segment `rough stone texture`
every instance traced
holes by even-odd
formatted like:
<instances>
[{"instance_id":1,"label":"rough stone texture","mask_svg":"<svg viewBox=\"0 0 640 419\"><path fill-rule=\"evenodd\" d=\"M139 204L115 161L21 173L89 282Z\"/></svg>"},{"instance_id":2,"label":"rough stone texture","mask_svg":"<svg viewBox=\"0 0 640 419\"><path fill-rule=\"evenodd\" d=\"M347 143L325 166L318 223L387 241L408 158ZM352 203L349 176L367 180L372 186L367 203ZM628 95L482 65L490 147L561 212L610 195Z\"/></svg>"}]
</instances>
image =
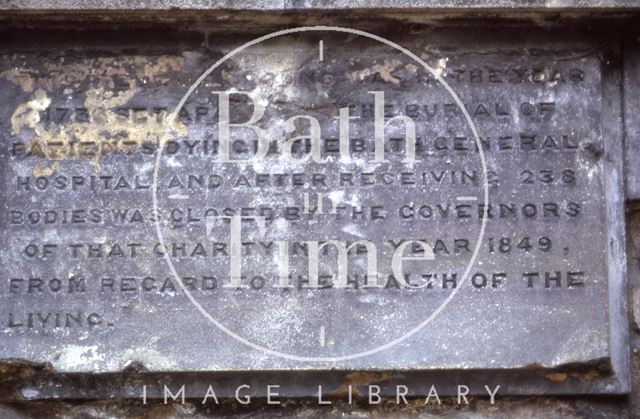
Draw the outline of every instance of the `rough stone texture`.
<instances>
[{"instance_id":1,"label":"rough stone texture","mask_svg":"<svg viewBox=\"0 0 640 419\"><path fill-rule=\"evenodd\" d=\"M632 324L636 333L640 332L640 213L636 210L632 210L628 215L628 241L629 269L630 305L633 322Z\"/></svg>"},{"instance_id":2,"label":"rough stone texture","mask_svg":"<svg viewBox=\"0 0 640 419\"><path fill-rule=\"evenodd\" d=\"M307 417L312 416L371 417L470 418L510 418L514 417L539 418L631 418L640 417L640 334L633 330L631 368L633 387L628 397L500 397L493 406L484 398L470 398L470 405L458 405L456 399L443 397L442 405L423 406L423 399L411 400L409 406L396 406L394 400L385 400L381 405L371 406L364 400L356 400L353 405L335 399L332 406L319 406L315 400L292 400L281 406L266 406L264 398L247 407L223 401L220 406L201 406L201 400L189 400L183 405L179 403L166 405L160 402L152 402L144 407L139 400L125 400L70 402L21 402L6 403L0 406L0 413L3 418L66 418L77 417L100 418L104 417L123 418L133 417L144 418L163 418L252 417ZM638 273L640 266L640 247L637 240L629 240L631 285L637 287L640 283ZM640 211L632 210L628 214L627 232L631 238L640 230Z\"/></svg>"},{"instance_id":3,"label":"rough stone texture","mask_svg":"<svg viewBox=\"0 0 640 419\"><path fill-rule=\"evenodd\" d=\"M410 415L418 413L424 416L434 414L438 416L497 417L525 416L530 417L548 417L553 414L559 417L636 417L639 412L635 400L638 393L636 389L629 399L620 398L600 399L579 398L575 399L549 398L543 399L520 399L502 398L497 406L491 406L483 399L474 399L470 407L458 407L452 401L439 408L422 408L417 406L418 402L410 407L396 408L388 404L384 407L372 407L364 405L354 408L338 401L334 407L321 408L312 402L293 402L288 407L271 409L263 408L256 403L249 410L240 410L232 405L222 409L200 408L197 399L186 406L168 406L156 405L152 407L143 408L136 402L60 404L53 406L48 403L18 404L9 405L4 408L6 415L27 416L55 414L61 416L100 416L105 414L120 417L127 415L164 415L168 417L183 416L200 417L222 413L261 416L266 414L281 415L337 414L341 412L347 412L354 415L372 414L387 415ZM630 248L636 250L629 252L631 266L629 270L631 278L637 274L637 242L632 239L629 243ZM629 213L628 233L632 238L639 227L637 214L631 209ZM633 376L638 377L638 355L634 353L632 365ZM5 370L5 376L17 377L21 370ZM633 334L634 347L636 347L637 335ZM632 311L636 309L632 298ZM553 380L562 376L554 374ZM633 284L638 281L629 281Z\"/></svg>"},{"instance_id":4,"label":"rough stone texture","mask_svg":"<svg viewBox=\"0 0 640 419\"><path fill-rule=\"evenodd\" d=\"M374 171L361 154L353 164L308 165L306 170L326 177L332 188L303 189L339 196L348 209L383 204L388 217L369 225L350 216L324 216L297 223L270 223L267 236L281 240L366 238L387 249L378 263L390 265L388 239L420 238L426 225L435 251L445 256L434 271L458 275L461 290L437 319L396 348L363 358L314 363L314 369L437 370L521 369L533 375L527 391L625 391L587 377L606 376L613 363L609 343L625 339L609 330L610 299L619 292L606 287L619 281L608 262L605 244L619 238L606 228L620 218L608 192L615 191L602 150L614 161L621 161L614 143L602 143L608 125L600 114L610 100L600 68L605 65L588 39L567 39L561 44L576 56L556 52L560 44L540 44L537 37L517 43L487 37L483 43L458 49L455 29L423 43L423 34L398 40L431 61L465 100L485 143L493 210L473 275L499 275L495 285L474 285L482 276L461 281L472 247L456 254L448 241L453 238L475 244L481 205L464 204L464 217L438 216L436 205L453 206L460 195L482 198L481 182L455 179L462 169L478 178L480 163L461 115L447 111L452 101L429 79L416 73L415 65L366 42L324 33L327 64L315 62L314 40L296 35L297 49L287 37L237 57L203 82L211 85L258 91L270 103L278 104L278 115L271 106L264 119L303 113L315 105L324 130L335 136L327 110L337 103L354 104L354 112L366 122L352 128L358 136L373 138L372 121L365 114L370 89L382 90L393 114L418 103L438 112L432 121L426 113L415 117L428 128L417 133L426 139L416 173L447 172L454 180L446 184L428 178L419 189L400 184L399 173L409 170L392 159L385 170L398 179L392 187L339 187L334 173ZM3 286L6 348L2 356L50 366L54 372L120 372L133 363L150 372L171 371L309 369L301 360L279 359L245 347L213 327L191 307L158 253L148 197L154 158L152 141L162 135L165 121L155 108L170 105L209 61L204 53L193 49L175 55L143 56L130 52L119 57L74 54L50 59L38 51L16 55L9 50L2 71L6 86L3 112L12 143L3 148L6 213L3 269L10 278ZM252 170L212 169L206 151L186 152L184 138L172 138L161 166L158 191L161 213L179 214L181 218L161 220L166 243L193 246L174 262L182 277L196 278L194 296L220 323L254 344L294 356L335 357L366 351L403 336L441 306L453 291L436 278L433 287L442 294L374 290L293 291L285 297L273 286L276 277L271 254L255 249L242 268L249 278L260 272L269 281L263 290L225 291L226 259L217 259L204 237L205 220L198 208L265 207L283 220L284 205L297 205L295 187L237 188L241 173L254 178ZM177 175L215 173L225 182L210 199L206 188L170 187ZM206 120L195 122L196 105L191 103L175 128L179 135L207 139ZM22 391L24 397L69 396L46 384L32 384ZM532 369L579 366L585 377L535 373ZM227 51L238 37L210 35L209 47ZM256 173L299 171L272 158ZM400 217L416 205L436 212L426 217ZM203 110L212 105L203 87L196 100ZM510 60L513 66L491 74L485 71ZM277 123L264 125L272 138L278 138ZM33 249L48 247L52 254L28 256ZM438 135L448 144L448 151L436 150ZM219 225L215 243L229 240ZM380 373L377 380L392 383L399 379ZM500 204L518 209L498 216ZM82 177L84 184L71 188L72 176ZM210 277L221 278L216 290L210 289ZM523 272L540 272L529 284ZM143 278L152 278L153 288L144 289ZM129 250L128 243L139 243L136 256ZM306 272L299 261L291 273ZM300 74L287 83L282 75ZM526 69L522 80L513 68ZM130 211L120 219L111 212ZM486 307L495 307L485 322ZM574 118L591 122L575 126ZM194 221L186 222L189 207Z\"/></svg>"},{"instance_id":5,"label":"rough stone texture","mask_svg":"<svg viewBox=\"0 0 640 419\"><path fill-rule=\"evenodd\" d=\"M220 9L237 10L261 10L270 11L310 9L317 10L366 9L525 9L545 9L549 10L568 9L631 9L640 7L636 0L529 0L525 1L511 0L440 0L421 3L410 0L249 0L242 1L226 0L175 0L145 1L124 1L92 0L79 3L72 0L3 0L0 4L0 9L11 10L85 10L89 9L120 10L216 10Z\"/></svg>"},{"instance_id":6,"label":"rough stone texture","mask_svg":"<svg viewBox=\"0 0 640 419\"><path fill-rule=\"evenodd\" d=\"M624 96L625 106L625 112L624 117L626 128L625 136L626 156L625 178L626 182L627 199L634 200L640 200L640 153L640 130L636 127L640 126L640 116L634 110L640 106L640 39L636 39L630 38L626 45L626 52L624 64L624 82L625 92Z\"/></svg>"},{"instance_id":7,"label":"rough stone texture","mask_svg":"<svg viewBox=\"0 0 640 419\"><path fill-rule=\"evenodd\" d=\"M390 276L390 240L425 237L436 252L436 266L429 268L436 275L457 275L461 290L437 321L398 348L407 358L390 351L362 359L331 363L332 368L421 369L552 367L609 359L607 281L606 236L603 165L587 147L602 148L600 61L595 55L574 60L538 50L535 61L512 57L531 46L516 47L501 54L475 53L472 46L433 60L468 106L482 137L489 138L485 152L491 177L491 216L475 269L463 285L463 274L478 236L481 204L456 202L458 195L470 196L482 203L481 163L469 131L460 114L449 118L453 99L418 72L413 62L365 41L344 42L345 36L323 33L328 65L313 61L316 34L301 45L301 35L286 36L236 57L203 83L259 93L269 104L263 126L275 140L280 134L278 126L284 115L306 114L304 107L316 105L324 136L336 136L333 103L351 104L363 123L352 123L353 136L373 139L373 117L366 116L372 89L384 91L389 113L404 114L406 106L427 106L438 113L430 119L426 110L414 118L429 128L417 130L426 150L418 154L422 161L411 168L398 163L398 152L383 169L364 162L373 156L358 153L356 163L306 165L305 174L323 176L329 186L294 188L289 181L282 185L236 187L244 178L254 186L257 174L299 173L301 166L287 167L276 155L250 170L214 167L203 145L187 153L184 140L209 137L210 116L195 124L195 104L184 108L193 115L180 121L180 137L174 137L161 161L158 192L160 211L175 218L161 224L171 254L182 254L174 245L189 244L184 256L174 262L180 275L195 278L193 294L220 323L257 345L294 356L337 357L369 350L406 334L445 302L454 289L437 276L432 286L444 292L344 291L292 291L288 298L274 288L277 276L272 253L256 248L243 261L243 274L251 279L260 272L267 281L262 291L227 292L227 264L204 237L205 209L256 207L275 215L264 238L248 236L244 240L369 239L379 248L380 275ZM27 157L15 146L4 148L7 223L3 270L13 280L3 285L6 338L12 343L3 356L49 363L60 372L120 371L130 362L139 362L151 371L200 369L297 368L301 363L266 359L257 351L252 354L194 314L154 248L157 242L148 203L154 158L152 139L161 135L165 120L154 117L152 108L173 104L209 57L194 50L180 55L76 58L63 57L48 63L39 55L37 65L29 54L4 62L0 73L7 76L2 119L11 121L11 141L31 150L37 157ZM342 213L286 222L285 207L299 207L296 192L329 193L338 205L348 205ZM513 67L533 68L549 66L560 58L564 61L549 71L529 74L526 82L511 82L513 71L501 71L502 83L493 86L487 81L474 85L464 73L458 82L457 70L491 68L510 59ZM61 335L41 317L75 315L82 308L82 319ZM187 175L214 175L224 184L206 195L207 187L187 187ZM386 214L384 222L354 218L350 212L375 205ZM400 39L410 49L435 54L447 47ZM48 257L25 257L28 246L57 246ZM82 177L85 184L58 190L53 184L58 178ZM194 101L212 115L217 104L201 92ZM80 148L64 149L72 141L103 149L85 157ZM353 173L356 187L340 186L337 173ZM228 243L228 229L217 224L214 243ZM484 287L480 276L500 272L499 282ZM491 321L479 322L487 305L499 307ZM292 275L306 274L304 261L291 260ZM437 205L463 211L461 216L438 215ZM209 41L224 51L234 42L217 36ZM174 316L169 326L156 313L159 305ZM376 173L375 187L357 179L367 172ZM129 90L108 89L110 80L124 80ZM302 73L291 83L264 80ZM65 212L80 211L78 224L65 220ZM326 331L326 346L307 336ZM382 171L395 179L390 187L378 180ZM66 120L59 117L67 109L85 109ZM153 277L154 290L144 291L143 277ZM45 281L43 292L31 287L33 277ZM43 351L41 333L47 333L51 352ZM225 342L213 352L206 352L210 341ZM34 125L33 112L51 111ZM495 348L490 363L482 353L485 347ZM186 347L180 348L172 339L183 334ZM514 214L502 214L501 205L514 206ZM110 212L140 212L121 219ZM113 144L106 141L117 134L127 139ZM101 211L99 223L84 214ZM216 291L205 278L219 277ZM523 272L540 272L528 283ZM579 55L593 46L574 45ZM130 243L138 243L137 256L127 249ZM84 92L67 99L64 90ZM191 353L200 353L203 359L195 365ZM476 179L467 181L457 174L463 171ZM454 239L468 244L454 251ZM435 148L442 142L448 144L446 153ZM496 335L495 320L506 327ZM591 123L573 125L576 116ZM100 326L88 327L92 314ZM402 172L413 185L402 185ZM89 246L102 246L100 252L89 251ZM453 180L436 181L442 173ZM87 362L72 363L77 354ZM186 339L201 330L200 339ZM497 137L507 137L503 149ZM113 348L100 345L107 338ZM113 177L109 184L99 176Z\"/></svg>"}]
</instances>

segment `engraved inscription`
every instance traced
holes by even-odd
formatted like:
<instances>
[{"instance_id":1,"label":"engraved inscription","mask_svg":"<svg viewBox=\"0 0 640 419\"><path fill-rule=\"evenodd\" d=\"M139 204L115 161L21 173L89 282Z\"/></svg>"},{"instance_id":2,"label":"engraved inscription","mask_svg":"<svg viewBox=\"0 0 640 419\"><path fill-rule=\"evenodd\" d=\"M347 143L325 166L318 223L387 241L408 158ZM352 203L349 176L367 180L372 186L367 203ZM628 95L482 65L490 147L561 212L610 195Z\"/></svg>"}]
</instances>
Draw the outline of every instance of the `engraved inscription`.
<instances>
[{"instance_id":1,"label":"engraved inscription","mask_svg":"<svg viewBox=\"0 0 640 419\"><path fill-rule=\"evenodd\" d=\"M175 114L177 102L210 61L201 51L162 56L70 57L3 54L0 64L2 111L0 186L4 195L0 215L0 332L10 345L4 356L48 362L63 371L117 371L134 360L153 370L302 368L298 359L318 359L317 368L429 369L551 367L608 360L607 235L602 161L600 61L595 54L560 60L552 50L529 56L516 48L510 53L453 53L441 59L422 56L460 97L463 109L433 75L399 52L371 40L332 35L274 39L239 53L206 76ZM361 358L343 359L396 341L397 345ZM424 51L420 40L408 40L410 50ZM478 143L462 109L469 115L478 132ZM292 359L263 353L243 341ZM74 350L82 354L72 362L65 353ZM105 341L117 351L106 356ZM527 350L534 340L538 351Z\"/></svg>"}]
</instances>

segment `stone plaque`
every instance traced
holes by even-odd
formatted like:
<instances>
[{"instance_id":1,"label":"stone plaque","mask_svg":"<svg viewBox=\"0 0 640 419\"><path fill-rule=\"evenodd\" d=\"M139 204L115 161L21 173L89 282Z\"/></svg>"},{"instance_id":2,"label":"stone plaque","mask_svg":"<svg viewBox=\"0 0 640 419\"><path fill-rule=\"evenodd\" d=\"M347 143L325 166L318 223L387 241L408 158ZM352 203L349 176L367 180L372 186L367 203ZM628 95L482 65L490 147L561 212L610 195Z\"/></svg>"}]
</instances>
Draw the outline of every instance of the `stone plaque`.
<instances>
[{"instance_id":1,"label":"stone plaque","mask_svg":"<svg viewBox=\"0 0 640 419\"><path fill-rule=\"evenodd\" d=\"M151 372L344 370L349 371L544 371L534 379L558 386L556 391L620 392L625 385L611 385L619 360L611 303L620 299L621 271L615 265L619 210L618 172L604 157L617 161L619 149L604 142L611 133L604 110L610 107L603 62L587 43L572 45L573 55L562 55L549 46L505 44L490 51L460 50L457 41L405 37L395 43L349 29L317 29L280 33L245 45L246 38L219 37L207 54L197 47L149 53L133 48L115 54L89 48L72 53L5 50L0 61L1 146L0 281L2 358L49 365L54 372L93 373L120 372L133 365Z\"/></svg>"}]
</instances>

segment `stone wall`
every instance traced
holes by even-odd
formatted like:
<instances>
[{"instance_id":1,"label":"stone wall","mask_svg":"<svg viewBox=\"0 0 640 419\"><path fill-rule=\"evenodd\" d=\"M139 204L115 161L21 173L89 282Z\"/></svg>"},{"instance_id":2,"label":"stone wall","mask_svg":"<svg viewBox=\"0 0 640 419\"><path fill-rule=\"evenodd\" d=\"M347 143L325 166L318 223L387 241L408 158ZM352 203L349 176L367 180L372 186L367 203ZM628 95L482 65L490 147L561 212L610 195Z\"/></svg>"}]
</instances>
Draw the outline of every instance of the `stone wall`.
<instances>
[{"instance_id":1,"label":"stone wall","mask_svg":"<svg viewBox=\"0 0 640 419\"><path fill-rule=\"evenodd\" d=\"M193 417L238 416L253 417L274 416L485 417L508 418L512 417L631 418L640 416L640 267L640 119L636 110L640 103L640 4L633 1L592 1L533 2L492 1L485 3L469 1L440 1L423 8L404 1L315 2L311 1L256 2L202 2L164 1L151 6L142 2L127 4L95 1L78 4L68 1L45 2L10 0L0 5L0 43L12 49L38 50L37 39L45 33L66 50L78 42L86 45L112 48L117 55L121 44L130 43L130 36L141 36L138 46L147 44L161 50L163 45L181 43L205 52L209 47L209 39L228 32L235 39L248 39L273 30L305 25L329 25L353 27L391 37L403 31L439 31L452 27L482 35L498 28L516 37L538 30L560 45L569 38L585 36L616 46L621 60L612 64L623 76L620 85L624 118L620 120L626 154L626 216L632 392L627 396L498 396L494 405L483 397L470 397L467 403L459 403L455 397L442 397L442 404L432 403L424 407L424 398L411 399L407 405L397 405L393 398L385 398L380 404L372 405L360 397L350 404L341 399L332 399L332 404L321 406L311 397L290 398L280 406L267 406L265 399L254 399L249 406L242 406L230 400L222 400L219 406L203 405L199 399L189 399L183 404L151 400L145 405L138 399L93 400L91 392L63 400L25 400L24 394L17 396L9 391L10 386L40 375L47 366L6 362L0 366L4 388L0 391L3 401L0 407L0 417ZM146 367L133 365L127 374L136 374ZM465 34L457 36L458 42L465 42Z\"/></svg>"}]
</instances>

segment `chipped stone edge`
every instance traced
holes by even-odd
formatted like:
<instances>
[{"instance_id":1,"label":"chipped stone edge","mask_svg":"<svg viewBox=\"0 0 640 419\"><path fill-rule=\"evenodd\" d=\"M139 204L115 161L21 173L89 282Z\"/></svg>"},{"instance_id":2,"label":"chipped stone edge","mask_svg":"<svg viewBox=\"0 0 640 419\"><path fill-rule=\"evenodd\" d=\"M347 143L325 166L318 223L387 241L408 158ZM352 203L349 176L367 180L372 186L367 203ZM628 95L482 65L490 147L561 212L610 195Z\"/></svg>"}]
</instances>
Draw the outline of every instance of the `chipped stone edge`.
<instances>
[{"instance_id":1,"label":"chipped stone edge","mask_svg":"<svg viewBox=\"0 0 640 419\"><path fill-rule=\"evenodd\" d=\"M612 394L628 394L631 390L629 320L628 303L625 207L624 156L623 128L622 123L623 105L621 51L611 51L609 59L602 59L602 134L605 149L605 153L602 159L604 168L604 185L608 230L608 278L609 324L611 362L614 374L606 383L602 383L606 392Z\"/></svg>"}]
</instances>

